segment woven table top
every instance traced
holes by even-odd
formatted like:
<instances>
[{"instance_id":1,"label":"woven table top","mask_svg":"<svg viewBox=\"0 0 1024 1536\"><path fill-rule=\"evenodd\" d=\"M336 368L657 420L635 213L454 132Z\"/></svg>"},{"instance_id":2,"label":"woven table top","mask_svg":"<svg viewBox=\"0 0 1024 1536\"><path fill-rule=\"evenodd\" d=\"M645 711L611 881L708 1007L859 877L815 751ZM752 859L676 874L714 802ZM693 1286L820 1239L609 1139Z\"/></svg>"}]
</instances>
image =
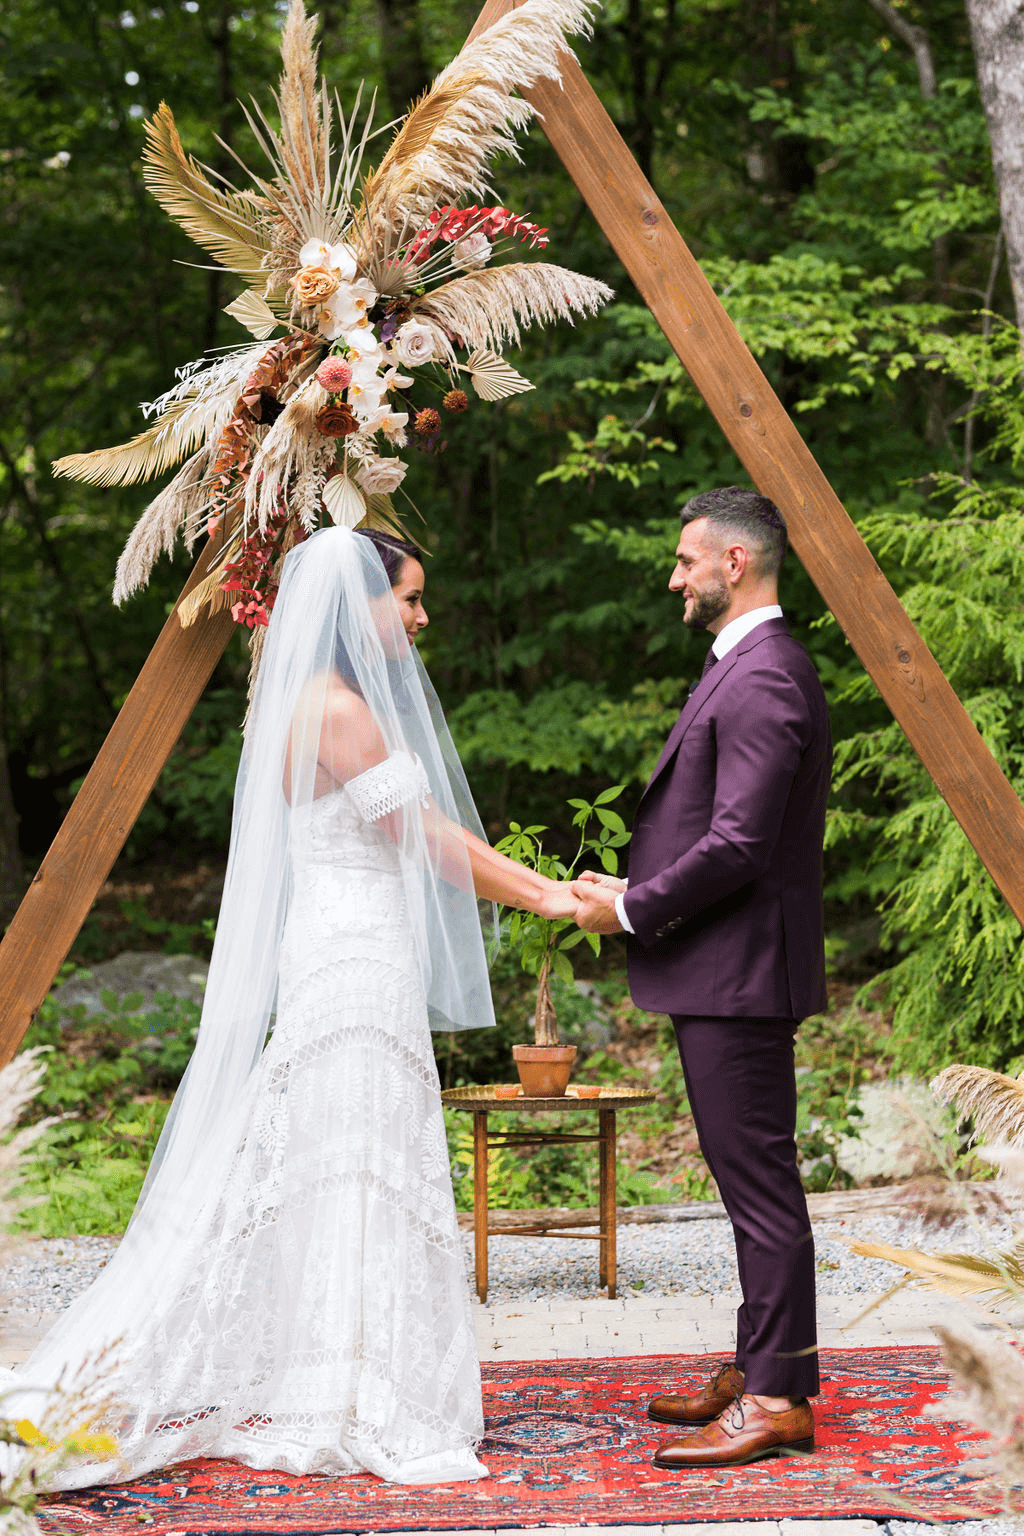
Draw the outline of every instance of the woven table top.
<instances>
[{"instance_id":1,"label":"woven table top","mask_svg":"<svg viewBox=\"0 0 1024 1536\"><path fill-rule=\"evenodd\" d=\"M606 1109L629 1109L653 1102L656 1097L653 1091L616 1086L602 1087L598 1096L577 1097L574 1088L569 1087L563 1097L527 1097L520 1094L516 1097L498 1097L494 1091L495 1086L512 1087L517 1085L499 1085L487 1084L442 1090L442 1102L452 1108L469 1110L484 1109L497 1112L565 1112Z\"/></svg>"}]
</instances>

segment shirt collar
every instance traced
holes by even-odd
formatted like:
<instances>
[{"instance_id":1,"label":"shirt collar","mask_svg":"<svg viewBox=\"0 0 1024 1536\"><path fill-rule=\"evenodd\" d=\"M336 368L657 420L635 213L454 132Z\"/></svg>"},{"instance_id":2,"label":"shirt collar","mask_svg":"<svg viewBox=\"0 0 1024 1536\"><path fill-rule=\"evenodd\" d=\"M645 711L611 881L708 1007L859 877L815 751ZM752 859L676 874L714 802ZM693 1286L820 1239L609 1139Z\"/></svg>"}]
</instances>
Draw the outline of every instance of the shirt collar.
<instances>
[{"instance_id":1,"label":"shirt collar","mask_svg":"<svg viewBox=\"0 0 1024 1536\"><path fill-rule=\"evenodd\" d=\"M783 610L779 604L760 607L741 615L724 626L715 638L711 648L718 659L722 659L756 627L766 621L783 617Z\"/></svg>"}]
</instances>

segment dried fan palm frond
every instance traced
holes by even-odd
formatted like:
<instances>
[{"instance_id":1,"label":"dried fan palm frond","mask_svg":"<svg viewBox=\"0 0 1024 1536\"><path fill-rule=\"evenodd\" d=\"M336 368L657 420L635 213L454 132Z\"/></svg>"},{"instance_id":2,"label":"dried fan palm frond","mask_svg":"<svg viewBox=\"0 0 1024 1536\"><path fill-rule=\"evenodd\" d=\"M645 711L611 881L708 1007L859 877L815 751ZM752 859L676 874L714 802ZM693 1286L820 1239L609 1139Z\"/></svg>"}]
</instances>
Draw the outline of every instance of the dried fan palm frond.
<instances>
[{"instance_id":1,"label":"dried fan palm frond","mask_svg":"<svg viewBox=\"0 0 1024 1536\"><path fill-rule=\"evenodd\" d=\"M313 42L318 18L306 16L303 0L291 0L282 35L282 57L283 67L278 96L282 125L287 125L289 153L288 168L293 177L311 184L322 181L324 166L320 108L317 80L317 49Z\"/></svg>"},{"instance_id":2,"label":"dried fan palm frond","mask_svg":"<svg viewBox=\"0 0 1024 1536\"><path fill-rule=\"evenodd\" d=\"M129 597L147 584L154 565L161 553L172 555L176 536L193 527L196 514L209 501L209 489L203 483L211 453L211 445L205 444L187 462L154 500L136 524L118 561L113 591L113 602L120 607Z\"/></svg>"},{"instance_id":3,"label":"dried fan palm frond","mask_svg":"<svg viewBox=\"0 0 1024 1536\"><path fill-rule=\"evenodd\" d=\"M1024 1080L1012 1078L987 1069L955 1063L941 1072L930 1083L931 1092L944 1104L953 1104L962 1115L972 1115L974 1122L975 1136L1019 1146L1024 1144Z\"/></svg>"},{"instance_id":4,"label":"dried fan palm frond","mask_svg":"<svg viewBox=\"0 0 1024 1536\"><path fill-rule=\"evenodd\" d=\"M231 303L224 307L224 312L239 322L257 339L267 340L281 321L262 296L250 289L245 291Z\"/></svg>"},{"instance_id":5,"label":"dried fan palm frond","mask_svg":"<svg viewBox=\"0 0 1024 1536\"><path fill-rule=\"evenodd\" d=\"M1019 1301L1024 1293L1024 1241L1020 1241L1011 1249L993 1254L991 1258L959 1253L929 1255L913 1249L900 1249L889 1245L851 1240L849 1245L853 1251L867 1257L879 1258L900 1266L930 1286L956 1297L987 1297L990 1305Z\"/></svg>"},{"instance_id":6,"label":"dried fan palm frond","mask_svg":"<svg viewBox=\"0 0 1024 1536\"><path fill-rule=\"evenodd\" d=\"M143 177L148 188L165 209L196 242L212 253L222 265L255 281L263 274L263 259L271 246L271 229L260 201L250 193L218 190L208 179L199 163L185 153L170 108L163 102L154 117L146 123L147 145L143 152Z\"/></svg>"},{"instance_id":7,"label":"dried fan palm frond","mask_svg":"<svg viewBox=\"0 0 1024 1536\"><path fill-rule=\"evenodd\" d=\"M464 364L458 365L460 370L469 374L475 392L486 401L495 401L516 394L533 390L535 386L497 354L484 348L473 351Z\"/></svg>"},{"instance_id":8,"label":"dried fan palm frond","mask_svg":"<svg viewBox=\"0 0 1024 1536\"><path fill-rule=\"evenodd\" d=\"M364 198L375 223L403 217L421 223L435 206L468 193L482 195L486 190L484 171L488 161L500 152L520 159L514 136L534 115L531 106L511 93L544 78L560 80L560 59L566 52L565 34L587 33L596 0L527 0L465 46L411 110L377 171L368 179Z\"/></svg>"},{"instance_id":9,"label":"dried fan palm frond","mask_svg":"<svg viewBox=\"0 0 1024 1536\"><path fill-rule=\"evenodd\" d=\"M549 263L514 263L468 274L426 294L416 305L416 317L431 317L470 347L499 350L504 341L519 345L522 329L534 324L561 320L573 323L574 314L595 314L612 296L612 290L602 283Z\"/></svg>"}]
</instances>

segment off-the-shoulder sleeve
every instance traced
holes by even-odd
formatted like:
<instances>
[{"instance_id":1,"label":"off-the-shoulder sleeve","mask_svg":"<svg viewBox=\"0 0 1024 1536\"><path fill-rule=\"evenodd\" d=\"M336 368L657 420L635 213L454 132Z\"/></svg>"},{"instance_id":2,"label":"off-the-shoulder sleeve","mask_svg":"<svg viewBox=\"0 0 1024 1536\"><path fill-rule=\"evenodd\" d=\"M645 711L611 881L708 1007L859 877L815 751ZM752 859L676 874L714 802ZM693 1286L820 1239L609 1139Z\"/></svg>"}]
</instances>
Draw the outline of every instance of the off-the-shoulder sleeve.
<instances>
[{"instance_id":1,"label":"off-the-shoulder sleeve","mask_svg":"<svg viewBox=\"0 0 1024 1536\"><path fill-rule=\"evenodd\" d=\"M430 793L429 779L419 757L405 753L397 753L352 779L345 786L361 817L369 824L415 800L426 806Z\"/></svg>"}]
</instances>

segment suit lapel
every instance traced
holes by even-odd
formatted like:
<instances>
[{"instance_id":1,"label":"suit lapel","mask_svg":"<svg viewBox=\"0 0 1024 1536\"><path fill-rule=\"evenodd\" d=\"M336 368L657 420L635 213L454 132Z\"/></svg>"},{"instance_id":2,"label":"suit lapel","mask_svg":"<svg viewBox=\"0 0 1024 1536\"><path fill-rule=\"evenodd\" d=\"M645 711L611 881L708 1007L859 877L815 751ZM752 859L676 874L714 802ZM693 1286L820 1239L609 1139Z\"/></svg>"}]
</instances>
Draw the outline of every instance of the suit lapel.
<instances>
[{"instance_id":1,"label":"suit lapel","mask_svg":"<svg viewBox=\"0 0 1024 1536\"><path fill-rule=\"evenodd\" d=\"M723 658L702 677L686 701L665 745L641 798L646 795L680 747L687 731L716 690L727 677L738 660L762 640L774 635L790 633L784 619L767 619L751 631Z\"/></svg>"}]
</instances>

